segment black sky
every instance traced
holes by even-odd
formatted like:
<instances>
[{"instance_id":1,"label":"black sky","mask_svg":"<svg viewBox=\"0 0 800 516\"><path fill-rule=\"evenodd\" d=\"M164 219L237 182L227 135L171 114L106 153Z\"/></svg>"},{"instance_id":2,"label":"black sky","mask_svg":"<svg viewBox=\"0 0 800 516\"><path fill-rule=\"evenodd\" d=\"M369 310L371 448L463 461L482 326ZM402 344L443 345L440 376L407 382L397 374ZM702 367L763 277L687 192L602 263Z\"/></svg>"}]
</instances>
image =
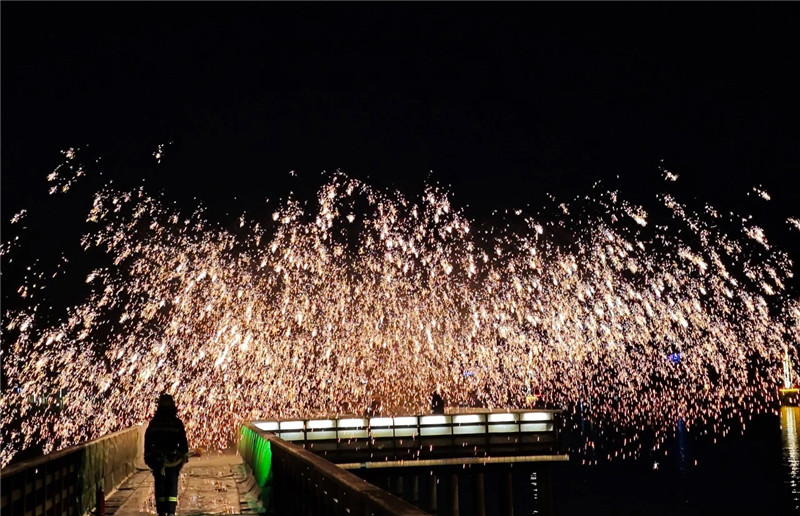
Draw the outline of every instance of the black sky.
<instances>
[{"instance_id":1,"label":"black sky","mask_svg":"<svg viewBox=\"0 0 800 516\"><path fill-rule=\"evenodd\" d=\"M427 179L445 184L475 216L543 200L545 191L564 196L587 190L596 179L620 179L632 192L659 178L660 163L682 176L677 186L688 196L737 205L753 185L761 184L774 196L769 211L782 224L786 214L800 215L798 190L789 183L800 170L798 4L793 2L550 2L287 2L1 2L2 25L2 196L4 220L47 188L44 178L60 161L60 149L88 146L103 157L107 173L134 182L143 179L177 199L201 199L211 204L235 199L252 212L268 198L282 197L298 183L319 185L321 171L338 169L376 184L416 194ZM160 168L151 156L157 144L171 142Z\"/></svg>"},{"instance_id":2,"label":"black sky","mask_svg":"<svg viewBox=\"0 0 800 516\"><path fill-rule=\"evenodd\" d=\"M145 183L191 209L200 200L221 215L258 214L268 197L272 202L299 188L312 192L322 182L321 171L340 170L374 184L418 195L427 181L438 181L452 190L456 205L468 205L470 217L487 217L492 210L542 204L548 192L565 199L588 191L596 180L623 186L628 197L645 204L661 186L660 164L681 176L671 187L686 201L694 199L758 216L770 239L800 258L800 234L786 225L786 216L800 217L800 29L800 2L496 2L22 2L2 0L0 4L0 207L3 243L19 231L7 221L23 207L47 226L46 234L31 222L18 261L3 258L3 309L21 301L16 292L31 260L59 261L62 248L79 246L73 235L89 208L49 197L46 177L62 160L60 150L77 146L104 159L92 167L124 187ZM86 288L84 276L67 277L68 287L44 291L48 304L63 295L71 307L75 288ZM746 194L760 184L773 196L767 204ZM152 157L157 145L170 142L160 166ZM599 500L617 495L611 488Z\"/></svg>"}]
</instances>

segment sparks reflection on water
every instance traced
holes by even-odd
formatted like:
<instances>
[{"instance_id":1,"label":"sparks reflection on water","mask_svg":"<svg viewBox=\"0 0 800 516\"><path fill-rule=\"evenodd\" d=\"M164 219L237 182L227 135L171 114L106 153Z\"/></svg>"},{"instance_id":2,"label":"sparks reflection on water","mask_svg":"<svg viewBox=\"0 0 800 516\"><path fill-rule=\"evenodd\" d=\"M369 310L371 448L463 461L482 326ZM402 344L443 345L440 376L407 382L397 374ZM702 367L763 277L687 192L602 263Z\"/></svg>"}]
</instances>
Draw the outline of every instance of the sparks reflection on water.
<instances>
[{"instance_id":1,"label":"sparks reflection on water","mask_svg":"<svg viewBox=\"0 0 800 516\"><path fill-rule=\"evenodd\" d=\"M788 478L787 482L789 485L791 496L795 511L800 509L800 442L798 439L798 424L800 424L800 408L796 407L783 406L781 409L781 428L783 447L783 456L784 464L787 470Z\"/></svg>"},{"instance_id":2,"label":"sparks reflection on water","mask_svg":"<svg viewBox=\"0 0 800 516\"><path fill-rule=\"evenodd\" d=\"M40 442L46 452L144 421L153 411L154 393L165 390L175 394L193 446L225 445L243 420L295 417L316 413L362 413L377 400L387 412L427 410L430 393L437 387L451 403L479 402L490 407L519 405L525 385L543 394L548 403L570 410L590 399L593 420L631 429L621 448L607 457L636 457L643 451L638 431L655 430L662 444L680 417L689 428L699 424L722 436L729 430L725 420L742 420L751 412L773 410L786 340L800 337L800 304L785 293L793 263L768 243L765 234L747 218L723 217L712 206L695 213L667 193L660 198L672 221L667 225L649 225L647 212L607 191L558 205L559 218L535 217L520 213L485 229L452 205L448 192L429 186L418 200L382 191L338 172L320 187L313 209L291 197L263 221L242 216L235 232L205 219L201 209L188 214L170 207L144 190L118 191L108 185L95 194L87 219L95 229L81 240L84 250L101 249L107 259L85 277L91 292L54 323L38 318L38 296L29 280L22 281L18 293L30 302L26 309L3 313L4 371L8 380L3 395L3 465L19 450ZM62 194L86 172L70 149L66 166L50 175L53 194ZM66 393L62 410L32 404L33 395L60 390ZM719 229L732 220L739 225L736 232ZM4 242L4 256L14 250Z\"/></svg>"}]
</instances>

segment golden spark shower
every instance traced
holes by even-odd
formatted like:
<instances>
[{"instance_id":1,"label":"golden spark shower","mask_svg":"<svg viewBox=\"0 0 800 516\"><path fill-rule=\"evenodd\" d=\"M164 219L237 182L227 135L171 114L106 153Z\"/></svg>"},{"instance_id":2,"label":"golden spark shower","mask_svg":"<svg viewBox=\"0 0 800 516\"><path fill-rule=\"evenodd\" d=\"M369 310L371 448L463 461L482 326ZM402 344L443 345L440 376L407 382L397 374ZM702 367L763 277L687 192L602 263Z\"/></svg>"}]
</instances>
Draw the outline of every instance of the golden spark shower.
<instances>
[{"instance_id":1,"label":"golden spark shower","mask_svg":"<svg viewBox=\"0 0 800 516\"><path fill-rule=\"evenodd\" d=\"M4 278L21 307L3 311L2 465L19 451L39 444L45 453L144 422L152 413L157 392L173 392L193 446L225 446L245 420L363 412L378 403L384 413L428 411L431 393L438 388L450 405L471 404L494 408L520 407L529 391L540 393L542 402L570 411L590 402L592 420L629 430L620 454L634 456L642 452L638 434L646 430L665 437L678 421L724 436L732 422L745 422L751 414L776 410L784 354L800 340L800 304L790 289L794 265L752 218L712 207L690 208L669 192L659 196L663 222L616 190L596 189L533 214L511 207L488 222L471 220L446 189L428 184L419 196L383 190L339 172L326 175L313 199L290 195L267 212L239 216L236 225L212 219L200 206L185 211L142 186L122 192L111 181L98 189L84 211L88 230L79 245L95 262L85 276L85 291L54 318L41 315L49 292L42 287L56 274L69 274L70 262L53 272L30 264L25 278ZM91 171L77 164L78 152L64 151L65 163L49 176L52 196L64 196ZM4 263L14 258L18 241L3 239ZM680 179L676 173L664 171L664 190ZM61 403L42 403L41 396L61 395ZM757 187L757 202L769 202L769 193ZM12 223L21 224L29 213L14 213Z\"/></svg>"}]
</instances>

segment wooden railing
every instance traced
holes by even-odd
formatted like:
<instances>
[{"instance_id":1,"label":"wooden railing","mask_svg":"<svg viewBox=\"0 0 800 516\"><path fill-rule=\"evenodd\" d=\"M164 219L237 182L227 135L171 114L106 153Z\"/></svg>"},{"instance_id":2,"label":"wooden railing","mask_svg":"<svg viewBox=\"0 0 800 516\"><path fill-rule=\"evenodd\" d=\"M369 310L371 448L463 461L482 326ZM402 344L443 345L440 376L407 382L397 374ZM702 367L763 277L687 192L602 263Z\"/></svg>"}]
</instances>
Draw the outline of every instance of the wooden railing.
<instances>
[{"instance_id":1,"label":"wooden railing","mask_svg":"<svg viewBox=\"0 0 800 516\"><path fill-rule=\"evenodd\" d=\"M419 516L427 514L413 505L369 483L355 475L314 454L271 433L261 430L251 423L241 428L239 450L242 458L250 467L263 493L264 501L276 514L378 516Z\"/></svg>"},{"instance_id":2,"label":"wooden railing","mask_svg":"<svg viewBox=\"0 0 800 516\"><path fill-rule=\"evenodd\" d=\"M55 452L39 458L10 465L0 471L0 511L3 516L49 516L53 515L82 516L96 505L98 490L108 493L136 469L136 459L141 446L141 427L137 426L108 435L101 438Z\"/></svg>"}]
</instances>

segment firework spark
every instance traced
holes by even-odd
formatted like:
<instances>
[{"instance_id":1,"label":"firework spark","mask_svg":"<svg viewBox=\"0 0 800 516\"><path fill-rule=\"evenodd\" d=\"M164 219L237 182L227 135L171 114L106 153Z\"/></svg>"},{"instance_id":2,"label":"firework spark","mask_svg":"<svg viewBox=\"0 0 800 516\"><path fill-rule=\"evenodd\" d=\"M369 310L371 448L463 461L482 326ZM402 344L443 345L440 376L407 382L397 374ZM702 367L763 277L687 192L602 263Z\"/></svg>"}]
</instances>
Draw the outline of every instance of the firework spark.
<instances>
[{"instance_id":1,"label":"firework spark","mask_svg":"<svg viewBox=\"0 0 800 516\"><path fill-rule=\"evenodd\" d=\"M125 192L106 187L96 192L87 219L95 229L81 240L85 251L100 250L105 260L86 276L89 296L70 306L56 322L39 316L39 296L30 296L30 277L19 287L31 301L24 309L4 312L3 465L19 450L38 443L47 452L147 420L154 407L155 393L168 390L174 395L194 446L226 445L243 420L331 413L362 413L377 400L387 413L426 410L431 392L438 388L452 404L477 402L488 407L519 406L526 388L541 393L548 403L570 410L591 399L593 418L634 430L623 456L637 454L637 432L647 428L665 436L678 418L726 434L726 421L773 409L785 345L800 339L800 303L785 292L793 267L787 256L767 246L763 231L748 220L735 235L722 232L713 207L697 214L667 194L661 198L672 219L663 225L613 191L556 206L560 220L516 214L514 225L479 226L451 204L447 191L429 186L418 200L380 191L338 172L320 187L312 209L291 198L266 217L272 226L241 216L235 233L205 219L202 210L182 214L141 189ZM52 178L63 193L83 171L71 150ZM61 392L63 405L41 404L41 395Z\"/></svg>"}]
</instances>

